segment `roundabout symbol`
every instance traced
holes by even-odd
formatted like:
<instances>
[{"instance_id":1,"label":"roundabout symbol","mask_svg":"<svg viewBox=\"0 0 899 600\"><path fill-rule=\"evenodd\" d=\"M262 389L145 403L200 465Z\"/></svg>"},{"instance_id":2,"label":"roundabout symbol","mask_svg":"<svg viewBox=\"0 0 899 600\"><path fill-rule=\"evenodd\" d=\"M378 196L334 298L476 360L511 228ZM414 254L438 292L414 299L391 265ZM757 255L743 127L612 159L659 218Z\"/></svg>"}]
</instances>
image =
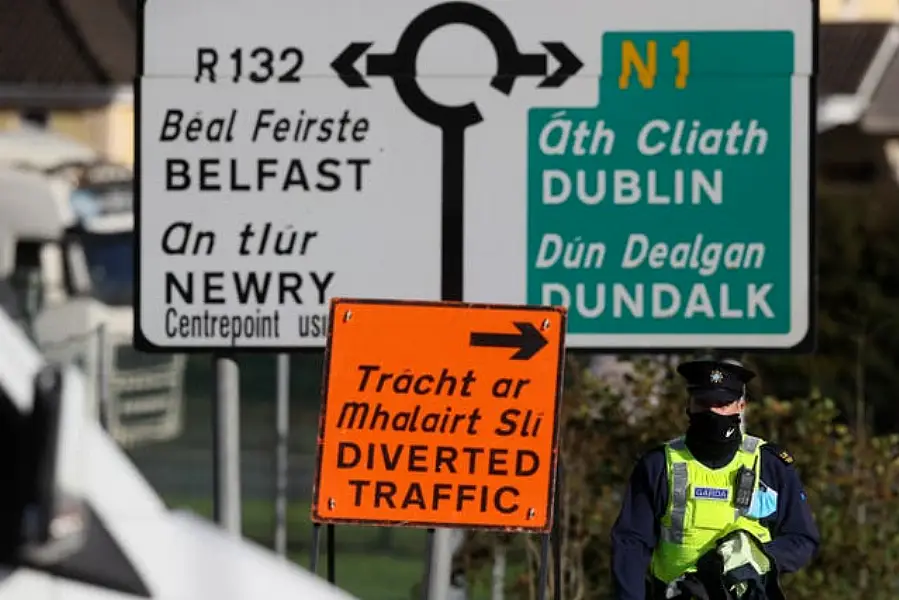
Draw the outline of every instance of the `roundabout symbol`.
<instances>
[{"instance_id":1,"label":"roundabout symbol","mask_svg":"<svg viewBox=\"0 0 899 600\"><path fill-rule=\"evenodd\" d=\"M484 120L474 101L453 107L432 100L421 88L417 79L416 61L420 50L427 37L446 25L467 25L483 33L493 46L497 59L497 73L490 79L490 86L504 95L510 95L518 77L543 77L538 88L559 88L582 68L583 64L563 43L558 41L542 42L543 47L560 65L550 74L547 53L520 53L512 32L497 15L483 7L466 2L447 2L427 9L412 20L400 36L393 54L369 54L366 58L364 75L355 65L374 43L370 42L351 42L330 65L344 84L351 88L369 88L365 75L391 78L401 101L420 120L442 129L442 203L443 271L442 294L444 300L462 300L464 157L464 131Z\"/></svg>"}]
</instances>

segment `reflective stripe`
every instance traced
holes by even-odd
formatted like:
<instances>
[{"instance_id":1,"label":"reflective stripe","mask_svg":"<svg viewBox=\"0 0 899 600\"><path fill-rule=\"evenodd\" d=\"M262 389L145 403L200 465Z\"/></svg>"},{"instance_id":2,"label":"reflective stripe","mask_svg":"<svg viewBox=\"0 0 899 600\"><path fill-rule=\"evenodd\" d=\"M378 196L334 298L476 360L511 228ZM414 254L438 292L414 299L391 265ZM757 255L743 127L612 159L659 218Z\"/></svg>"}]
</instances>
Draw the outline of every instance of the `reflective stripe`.
<instances>
[{"instance_id":1,"label":"reflective stripe","mask_svg":"<svg viewBox=\"0 0 899 600\"><path fill-rule=\"evenodd\" d=\"M741 448L743 451L751 454L755 452L761 440L755 436L746 435L743 440Z\"/></svg>"},{"instance_id":2,"label":"reflective stripe","mask_svg":"<svg viewBox=\"0 0 899 600\"><path fill-rule=\"evenodd\" d=\"M756 451L761 441L760 438L748 435L745 435L741 446L741 450L747 453L754 454ZM736 508L735 511L735 519L747 515L751 506L744 509ZM756 490L758 487L758 481L756 484ZM756 471L756 475L758 475L758 471Z\"/></svg>"},{"instance_id":3,"label":"reflective stripe","mask_svg":"<svg viewBox=\"0 0 899 600\"><path fill-rule=\"evenodd\" d=\"M674 463L672 467L673 488L672 493L671 523L670 527L662 526L661 531L663 540L672 543L678 544L683 543L687 502L688 474L688 465L685 463Z\"/></svg>"}]
</instances>

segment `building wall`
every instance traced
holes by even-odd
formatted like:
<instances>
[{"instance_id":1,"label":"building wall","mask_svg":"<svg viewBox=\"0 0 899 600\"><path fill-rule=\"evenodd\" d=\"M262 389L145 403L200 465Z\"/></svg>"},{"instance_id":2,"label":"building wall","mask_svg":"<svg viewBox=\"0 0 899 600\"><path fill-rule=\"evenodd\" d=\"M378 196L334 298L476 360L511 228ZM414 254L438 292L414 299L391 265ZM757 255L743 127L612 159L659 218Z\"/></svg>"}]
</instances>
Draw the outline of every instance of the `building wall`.
<instances>
[{"instance_id":1,"label":"building wall","mask_svg":"<svg viewBox=\"0 0 899 600\"><path fill-rule=\"evenodd\" d=\"M81 142L99 151L105 151L106 142L105 109L89 109L87 110L58 110L50 112L47 116L47 128L52 131Z\"/></svg>"},{"instance_id":2,"label":"building wall","mask_svg":"<svg viewBox=\"0 0 899 600\"><path fill-rule=\"evenodd\" d=\"M53 109L45 111L46 127L50 130L79 141L97 150L113 161L133 166L134 156L134 113L133 98L129 92L117 95L109 105L97 108ZM23 111L13 110L0 110L0 131L18 127L24 122Z\"/></svg>"},{"instance_id":3,"label":"building wall","mask_svg":"<svg viewBox=\"0 0 899 600\"><path fill-rule=\"evenodd\" d=\"M132 100L116 102L107 110L107 147L106 151L113 160L132 166L134 161L134 105Z\"/></svg>"},{"instance_id":4,"label":"building wall","mask_svg":"<svg viewBox=\"0 0 899 600\"><path fill-rule=\"evenodd\" d=\"M4 131L9 129L18 127L20 121L19 112L10 110L0 110L0 131Z\"/></svg>"},{"instance_id":5,"label":"building wall","mask_svg":"<svg viewBox=\"0 0 899 600\"><path fill-rule=\"evenodd\" d=\"M899 0L820 0L820 17L822 22L829 23L850 21L899 22Z\"/></svg>"}]
</instances>

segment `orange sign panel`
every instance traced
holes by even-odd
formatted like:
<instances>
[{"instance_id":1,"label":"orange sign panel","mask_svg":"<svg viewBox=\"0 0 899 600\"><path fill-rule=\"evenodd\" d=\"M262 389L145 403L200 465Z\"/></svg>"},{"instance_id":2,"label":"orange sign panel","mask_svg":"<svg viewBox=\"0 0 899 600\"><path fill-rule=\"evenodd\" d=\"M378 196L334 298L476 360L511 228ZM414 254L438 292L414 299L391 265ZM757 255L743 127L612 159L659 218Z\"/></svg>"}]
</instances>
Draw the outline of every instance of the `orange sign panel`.
<instances>
[{"instance_id":1,"label":"orange sign panel","mask_svg":"<svg viewBox=\"0 0 899 600\"><path fill-rule=\"evenodd\" d=\"M312 517L315 522L493 529L548 532L551 527L556 464L566 316L563 308L476 305L452 303L334 299L332 303Z\"/></svg>"}]
</instances>

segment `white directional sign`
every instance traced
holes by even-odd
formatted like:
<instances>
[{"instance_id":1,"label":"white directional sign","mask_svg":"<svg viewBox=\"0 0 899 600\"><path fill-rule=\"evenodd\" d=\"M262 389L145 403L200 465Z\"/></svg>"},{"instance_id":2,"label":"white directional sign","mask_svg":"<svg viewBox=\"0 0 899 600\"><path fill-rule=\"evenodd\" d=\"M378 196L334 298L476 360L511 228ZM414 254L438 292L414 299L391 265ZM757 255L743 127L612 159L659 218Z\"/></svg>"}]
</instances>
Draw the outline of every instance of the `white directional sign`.
<instances>
[{"instance_id":1,"label":"white directional sign","mask_svg":"<svg viewBox=\"0 0 899 600\"><path fill-rule=\"evenodd\" d=\"M337 78L293 84L252 85L223 82L199 84L188 78L145 77L141 82L140 295L140 330L148 342L159 347L223 347L322 346L327 332L328 300L336 295L440 299L440 202L422 200L434 194L434 182L440 179L440 152L437 134L397 107L397 101L386 92L376 96L351 95ZM420 149L414 153L401 152L401 144Z\"/></svg>"},{"instance_id":2,"label":"white directional sign","mask_svg":"<svg viewBox=\"0 0 899 600\"><path fill-rule=\"evenodd\" d=\"M810 0L633 0L623 4L580 0L505 0L465 2L343 0L338 8L279 0L151 0L146 3L140 103L139 284L136 343L144 349L275 349L324 346L328 300L335 296L568 305L570 348L794 348L810 341L812 296L810 120L814 9Z\"/></svg>"}]
</instances>

